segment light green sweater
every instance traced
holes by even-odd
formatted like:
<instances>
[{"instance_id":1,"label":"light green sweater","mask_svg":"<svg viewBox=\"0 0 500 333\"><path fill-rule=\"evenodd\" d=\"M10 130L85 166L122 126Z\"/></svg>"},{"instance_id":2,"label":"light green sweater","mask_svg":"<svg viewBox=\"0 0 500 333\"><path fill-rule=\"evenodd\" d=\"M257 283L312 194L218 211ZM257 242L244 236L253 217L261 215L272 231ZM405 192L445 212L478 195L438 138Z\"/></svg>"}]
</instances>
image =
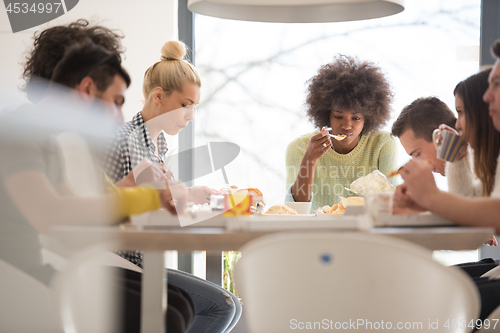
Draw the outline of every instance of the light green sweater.
<instances>
[{"instance_id":1,"label":"light green sweater","mask_svg":"<svg viewBox=\"0 0 500 333\"><path fill-rule=\"evenodd\" d=\"M373 135L363 135L355 148L347 154L340 154L331 149L317 161L312 188L312 210L327 205L331 206L340 201L339 196L347 197L355 195L345 189L355 180L377 169L386 174L393 170L397 169L397 148L395 139L387 132L380 132ZM287 189L286 202L294 201L291 191L292 186L296 179L310 137L318 133L318 131L298 137L288 145L286 153L286 179ZM394 185L397 185L397 177L392 177L388 180Z\"/></svg>"}]
</instances>

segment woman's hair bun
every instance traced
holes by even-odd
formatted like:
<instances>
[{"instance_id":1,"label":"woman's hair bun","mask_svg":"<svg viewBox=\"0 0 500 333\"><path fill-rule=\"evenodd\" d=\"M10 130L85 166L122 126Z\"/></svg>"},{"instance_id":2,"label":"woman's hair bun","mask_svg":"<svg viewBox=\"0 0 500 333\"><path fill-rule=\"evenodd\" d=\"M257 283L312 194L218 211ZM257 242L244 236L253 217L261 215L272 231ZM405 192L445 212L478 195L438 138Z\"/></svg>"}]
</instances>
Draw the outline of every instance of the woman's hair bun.
<instances>
[{"instance_id":1,"label":"woman's hair bun","mask_svg":"<svg viewBox=\"0 0 500 333\"><path fill-rule=\"evenodd\" d=\"M186 46L183 42L177 41L167 41L163 46L161 50L162 58L164 60L181 60L185 57L186 53Z\"/></svg>"}]
</instances>

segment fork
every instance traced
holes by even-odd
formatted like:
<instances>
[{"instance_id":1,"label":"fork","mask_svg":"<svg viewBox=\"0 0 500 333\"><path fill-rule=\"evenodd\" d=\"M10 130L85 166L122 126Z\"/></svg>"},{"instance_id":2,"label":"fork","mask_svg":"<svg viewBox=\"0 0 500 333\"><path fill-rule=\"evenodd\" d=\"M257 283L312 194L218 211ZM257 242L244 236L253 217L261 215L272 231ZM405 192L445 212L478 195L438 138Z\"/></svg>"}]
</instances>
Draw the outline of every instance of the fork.
<instances>
[{"instance_id":1,"label":"fork","mask_svg":"<svg viewBox=\"0 0 500 333\"><path fill-rule=\"evenodd\" d=\"M329 135L338 141L340 141L346 138L348 136L344 135L341 135L341 136L328 133ZM330 131L333 129L330 127L326 127L325 130Z\"/></svg>"}]
</instances>

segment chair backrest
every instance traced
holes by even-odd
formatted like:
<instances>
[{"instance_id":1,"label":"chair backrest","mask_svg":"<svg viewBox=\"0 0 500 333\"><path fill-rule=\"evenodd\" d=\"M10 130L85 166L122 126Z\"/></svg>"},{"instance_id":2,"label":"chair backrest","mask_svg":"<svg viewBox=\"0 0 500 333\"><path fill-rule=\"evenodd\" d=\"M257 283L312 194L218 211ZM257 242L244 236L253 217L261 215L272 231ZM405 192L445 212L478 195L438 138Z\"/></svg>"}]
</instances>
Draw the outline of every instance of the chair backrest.
<instances>
[{"instance_id":1,"label":"chair backrest","mask_svg":"<svg viewBox=\"0 0 500 333\"><path fill-rule=\"evenodd\" d=\"M68 132L63 132L57 136L57 141L60 148L64 167L64 179L75 195L82 197L92 197L104 193L104 174L99 168L86 142L82 136L76 133Z\"/></svg>"},{"instance_id":2,"label":"chair backrest","mask_svg":"<svg viewBox=\"0 0 500 333\"><path fill-rule=\"evenodd\" d=\"M369 331L384 329L395 329L411 331L430 331L438 323L440 330L447 319L456 318L477 318L479 311L479 296L474 283L459 268L446 267L432 260L432 252L412 243L386 236L357 233L276 233L253 240L241 248L242 256L237 263L234 272L236 290L242 298L246 318L251 332L266 333L292 332L302 329L318 331L327 329ZM468 327L454 329L450 326L447 332L468 332Z\"/></svg>"},{"instance_id":3,"label":"chair backrest","mask_svg":"<svg viewBox=\"0 0 500 333\"><path fill-rule=\"evenodd\" d=\"M53 296L50 288L22 271L0 259L0 332L19 333L31 332L48 333L52 333L63 332L62 326L59 320L53 300Z\"/></svg>"},{"instance_id":4,"label":"chair backrest","mask_svg":"<svg viewBox=\"0 0 500 333\"><path fill-rule=\"evenodd\" d=\"M102 256L110 252L104 244L84 249L73 256L67 268L56 276L53 283L53 288L55 295L58 312L61 318L65 333L112 333L119 331L118 322L119 310L123 302L120 296L119 289L121 278L107 265L102 263Z\"/></svg>"}]
</instances>

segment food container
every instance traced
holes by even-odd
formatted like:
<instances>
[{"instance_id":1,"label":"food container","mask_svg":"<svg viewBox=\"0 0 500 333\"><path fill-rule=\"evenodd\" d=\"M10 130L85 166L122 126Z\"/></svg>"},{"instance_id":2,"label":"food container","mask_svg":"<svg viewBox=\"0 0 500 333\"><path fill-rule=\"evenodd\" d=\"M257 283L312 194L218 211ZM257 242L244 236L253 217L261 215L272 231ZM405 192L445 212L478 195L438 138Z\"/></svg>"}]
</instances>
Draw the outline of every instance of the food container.
<instances>
[{"instance_id":1,"label":"food container","mask_svg":"<svg viewBox=\"0 0 500 333\"><path fill-rule=\"evenodd\" d=\"M364 195L365 201L365 210L371 218L375 221L378 215L391 215L393 208L393 201L394 193L371 193Z\"/></svg>"},{"instance_id":2,"label":"food container","mask_svg":"<svg viewBox=\"0 0 500 333\"><path fill-rule=\"evenodd\" d=\"M220 211L224 210L225 206L225 199L224 195L211 195L210 198L210 207L212 211Z\"/></svg>"},{"instance_id":3,"label":"food container","mask_svg":"<svg viewBox=\"0 0 500 333\"><path fill-rule=\"evenodd\" d=\"M223 216L231 216L252 215L251 208L254 201L253 196L250 192L239 192L224 194L224 211Z\"/></svg>"}]
</instances>

